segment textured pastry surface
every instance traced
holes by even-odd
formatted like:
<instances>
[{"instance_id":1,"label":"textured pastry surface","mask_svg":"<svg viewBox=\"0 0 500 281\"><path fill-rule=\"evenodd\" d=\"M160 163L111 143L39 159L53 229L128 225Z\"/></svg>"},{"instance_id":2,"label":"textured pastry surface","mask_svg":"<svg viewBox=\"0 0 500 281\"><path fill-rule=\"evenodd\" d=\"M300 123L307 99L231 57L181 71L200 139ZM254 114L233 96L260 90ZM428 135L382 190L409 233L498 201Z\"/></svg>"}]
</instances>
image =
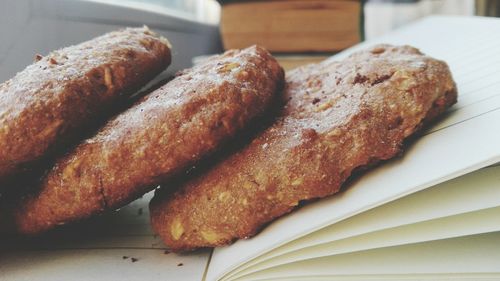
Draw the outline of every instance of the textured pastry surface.
<instances>
[{"instance_id":1,"label":"textured pastry surface","mask_svg":"<svg viewBox=\"0 0 500 281\"><path fill-rule=\"evenodd\" d=\"M81 129L112 108L117 101L133 93L168 66L171 60L169 44L165 39L157 36L145 27L143 28L130 28L110 33L80 44L55 51L44 57L36 56L37 61L0 86L0 180L25 168L33 162L56 151L59 145L69 139L77 139L81 133Z\"/></svg>"},{"instance_id":2,"label":"textured pastry surface","mask_svg":"<svg viewBox=\"0 0 500 281\"><path fill-rule=\"evenodd\" d=\"M135 105L112 120L93 137L84 141L72 152L61 159L42 181L39 193L27 197L14 209L17 231L24 233L37 233L67 222L87 217L108 209L115 209L135 199L216 149L222 143L247 126L252 120L265 112L276 97L283 84L283 70L270 54L264 49L255 46L240 51L234 50L211 58L203 63L185 71L168 83L146 96Z\"/></svg>"},{"instance_id":3,"label":"textured pastry surface","mask_svg":"<svg viewBox=\"0 0 500 281\"><path fill-rule=\"evenodd\" d=\"M160 188L150 204L152 224L154 229L172 250L177 251L224 245L238 238L247 238L253 235L267 223L293 210L301 201L324 197L335 193L354 170L395 156L401 151L404 140L455 102L457 97L456 88L447 64L424 55L413 47L380 45L357 53L341 61L327 61L294 70L287 74L284 95L285 106L276 122L257 136L248 146L227 158L204 174L189 181L175 194L166 197Z\"/></svg>"}]
</instances>

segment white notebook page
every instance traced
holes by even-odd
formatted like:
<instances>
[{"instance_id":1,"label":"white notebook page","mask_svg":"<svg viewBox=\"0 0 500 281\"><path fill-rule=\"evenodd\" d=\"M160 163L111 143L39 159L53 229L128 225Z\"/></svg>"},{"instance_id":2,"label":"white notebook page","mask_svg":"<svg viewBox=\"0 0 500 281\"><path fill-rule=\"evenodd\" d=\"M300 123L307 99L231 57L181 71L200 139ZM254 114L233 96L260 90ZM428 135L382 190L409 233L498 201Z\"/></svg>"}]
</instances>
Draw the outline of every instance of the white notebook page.
<instances>
[{"instance_id":1,"label":"white notebook page","mask_svg":"<svg viewBox=\"0 0 500 281\"><path fill-rule=\"evenodd\" d=\"M289 264L243 278L238 281L249 280L275 280L279 278L289 280L291 276L299 280L306 280L306 276L311 280L315 280L314 276L344 277L340 280L350 280L350 276L358 276L357 280L369 280L369 278L359 278L366 275L372 279L378 275L378 280L388 280L384 277L392 275L397 275L409 277L413 275L416 280L479 280L483 278L493 280L499 280L500 274L496 273L500 267L500 232L489 233L427 242L352 253L315 259ZM403 277L395 280L404 280Z\"/></svg>"},{"instance_id":2,"label":"white notebook page","mask_svg":"<svg viewBox=\"0 0 500 281\"><path fill-rule=\"evenodd\" d=\"M269 266L260 270L253 271L248 274L237 277L231 280L236 280L247 279L253 276L259 275L263 276L267 272L277 272L286 268L290 265L296 265L309 262L313 260L326 259L336 256L348 255L358 252L362 252L376 249L380 251L384 251L389 248L423 242L432 243L433 241L449 239L477 234L490 233L498 233L499 228L498 219L500 215L500 207L447 217L398 227L370 233L350 238L329 243L316 247L305 249L289 255L283 256L281 263L274 260L268 261ZM398 273L412 274L415 270L408 264L408 271L405 272L398 270ZM500 267L487 271L490 273L495 273L500 275ZM304 275L311 274L315 274L305 269ZM278 274L285 275L290 274L285 271ZM283 262L285 258L289 258L288 262ZM491 245L493 249L497 245ZM461 272L458 269L453 272ZM434 266L439 267L440 263ZM418 268L418 263L414 268Z\"/></svg>"},{"instance_id":3,"label":"white notebook page","mask_svg":"<svg viewBox=\"0 0 500 281\"><path fill-rule=\"evenodd\" d=\"M500 231L499 219L500 215L500 207L497 207L489 209L483 210L411 224L369 233L341 240L334 241L313 247L300 250L263 263L261 268L255 268L247 275L237 275L245 278L269 269L279 268L278 267L319 258L375 249L432 241L485 233L496 232ZM493 272L500 274L500 267Z\"/></svg>"},{"instance_id":4,"label":"white notebook page","mask_svg":"<svg viewBox=\"0 0 500 281\"><path fill-rule=\"evenodd\" d=\"M402 157L387 163L367 173L355 184L342 193L305 207L276 221L265 229L257 236L249 240L241 240L229 247L221 248L214 251L207 275L207 280L218 280L242 264L250 260L292 240L354 215L412 193L500 161L500 89L499 61L500 37L491 34L500 34L500 21L496 19L449 17L430 17L376 40L366 42L333 58L340 59L355 50L378 43L407 44L418 47L427 54L446 61L450 66L459 89L459 102L451 109L449 115L424 134Z\"/></svg>"},{"instance_id":5,"label":"white notebook page","mask_svg":"<svg viewBox=\"0 0 500 281\"><path fill-rule=\"evenodd\" d=\"M286 244L249 262L236 275L230 275L231 279L250 273L283 264L301 260L336 254L411 243L468 235L487 232L500 231L500 187L500 166L480 170L430 188L373 209L332 225Z\"/></svg>"}]
</instances>

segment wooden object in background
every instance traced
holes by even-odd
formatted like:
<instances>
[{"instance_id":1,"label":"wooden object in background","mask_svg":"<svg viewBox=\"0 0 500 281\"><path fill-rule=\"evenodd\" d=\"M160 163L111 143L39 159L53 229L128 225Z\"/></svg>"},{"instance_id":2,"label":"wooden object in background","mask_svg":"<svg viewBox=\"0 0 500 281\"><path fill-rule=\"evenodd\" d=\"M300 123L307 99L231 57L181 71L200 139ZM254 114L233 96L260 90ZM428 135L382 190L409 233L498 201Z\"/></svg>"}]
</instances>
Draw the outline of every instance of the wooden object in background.
<instances>
[{"instance_id":1,"label":"wooden object in background","mask_svg":"<svg viewBox=\"0 0 500 281\"><path fill-rule=\"evenodd\" d=\"M220 28L225 49L238 48L243 48L253 44L258 44L273 52L329 52L341 50L360 42L360 15L361 5L360 1L350 0L290 0L284 1L274 0L272 1L247 1L224 4L222 7Z\"/></svg>"}]
</instances>

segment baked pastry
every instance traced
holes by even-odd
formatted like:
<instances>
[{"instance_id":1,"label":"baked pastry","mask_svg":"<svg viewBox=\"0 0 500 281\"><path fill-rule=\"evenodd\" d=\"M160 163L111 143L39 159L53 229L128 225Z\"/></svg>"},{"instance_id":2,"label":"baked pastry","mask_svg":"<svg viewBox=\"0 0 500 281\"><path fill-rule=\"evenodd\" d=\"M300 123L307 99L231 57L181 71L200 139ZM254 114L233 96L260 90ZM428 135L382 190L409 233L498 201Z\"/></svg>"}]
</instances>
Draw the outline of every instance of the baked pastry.
<instances>
[{"instance_id":1,"label":"baked pastry","mask_svg":"<svg viewBox=\"0 0 500 281\"><path fill-rule=\"evenodd\" d=\"M118 101L133 93L166 68L171 60L169 44L165 39L156 35L146 27L142 28L130 28L113 32L80 44L55 51L44 57L36 56L37 61L0 86L0 181L29 167L35 162L61 149L62 144L77 140L82 136L83 128L87 128L107 112L112 110Z\"/></svg>"},{"instance_id":2,"label":"baked pastry","mask_svg":"<svg viewBox=\"0 0 500 281\"><path fill-rule=\"evenodd\" d=\"M39 192L25 197L13 209L15 227L22 233L35 234L64 223L88 217L103 211L118 208L135 199L195 163L245 127L255 118L263 114L276 97L276 93L283 85L283 71L277 62L266 50L256 46L241 50L233 50L211 58L189 70L184 71L171 81L138 101L135 105L114 118L94 136L80 143L76 149L57 161L54 167L41 182Z\"/></svg>"},{"instance_id":3,"label":"baked pastry","mask_svg":"<svg viewBox=\"0 0 500 281\"><path fill-rule=\"evenodd\" d=\"M443 62L424 55L413 47L380 45L354 54L342 61L330 60L296 69L287 74L284 95L284 108L274 124L260 133L249 145L209 169L207 173L188 181L173 195L160 187L150 204L152 226L155 231L173 251L180 251L225 245L238 238L247 238L257 233L264 225L296 208L301 201L324 197L336 193L354 170L391 158L400 153L404 140L456 102L456 88L447 65Z\"/></svg>"}]
</instances>

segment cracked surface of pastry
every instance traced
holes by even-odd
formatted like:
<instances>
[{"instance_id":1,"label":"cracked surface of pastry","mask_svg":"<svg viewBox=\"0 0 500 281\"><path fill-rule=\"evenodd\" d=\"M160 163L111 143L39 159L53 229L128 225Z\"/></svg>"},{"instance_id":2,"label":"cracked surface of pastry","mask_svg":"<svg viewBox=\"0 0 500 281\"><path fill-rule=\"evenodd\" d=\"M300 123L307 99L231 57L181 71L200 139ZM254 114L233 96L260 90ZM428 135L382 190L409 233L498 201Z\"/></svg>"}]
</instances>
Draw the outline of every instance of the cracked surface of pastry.
<instances>
[{"instance_id":1,"label":"cracked surface of pastry","mask_svg":"<svg viewBox=\"0 0 500 281\"><path fill-rule=\"evenodd\" d=\"M188 167L216 149L266 111L275 99L278 91L283 85L283 70L271 55L263 48L255 46L242 50L232 50L218 56L212 57L190 69L183 71L174 79L146 96L129 109L115 117L93 137L83 141L76 149L57 161L55 167L43 178L37 193L25 197L13 210L15 226L19 232L34 234L68 222L88 217L102 211L116 209L135 199Z\"/></svg>"},{"instance_id":2,"label":"cracked surface of pastry","mask_svg":"<svg viewBox=\"0 0 500 281\"><path fill-rule=\"evenodd\" d=\"M404 140L456 102L456 87L446 63L424 55L418 50L409 46L378 45L369 49L357 52L342 61L329 60L295 69L288 73L283 97L285 106L274 124L260 133L249 145L210 168L208 172L187 182L175 194L167 196L159 189L150 204L152 224L154 229L172 250L179 251L224 245L239 238L247 238L256 234L264 225L296 208L301 201L324 197L336 193L354 170L394 157L401 152Z\"/></svg>"},{"instance_id":3,"label":"cracked surface of pastry","mask_svg":"<svg viewBox=\"0 0 500 281\"><path fill-rule=\"evenodd\" d=\"M129 28L109 33L86 42L52 52L44 57L36 54L34 63L0 86L0 180L30 168L33 163L53 154L82 137L82 132L113 109L120 102L139 89L167 67L171 60L170 47L166 39L156 35L146 27L141 28Z\"/></svg>"}]
</instances>

